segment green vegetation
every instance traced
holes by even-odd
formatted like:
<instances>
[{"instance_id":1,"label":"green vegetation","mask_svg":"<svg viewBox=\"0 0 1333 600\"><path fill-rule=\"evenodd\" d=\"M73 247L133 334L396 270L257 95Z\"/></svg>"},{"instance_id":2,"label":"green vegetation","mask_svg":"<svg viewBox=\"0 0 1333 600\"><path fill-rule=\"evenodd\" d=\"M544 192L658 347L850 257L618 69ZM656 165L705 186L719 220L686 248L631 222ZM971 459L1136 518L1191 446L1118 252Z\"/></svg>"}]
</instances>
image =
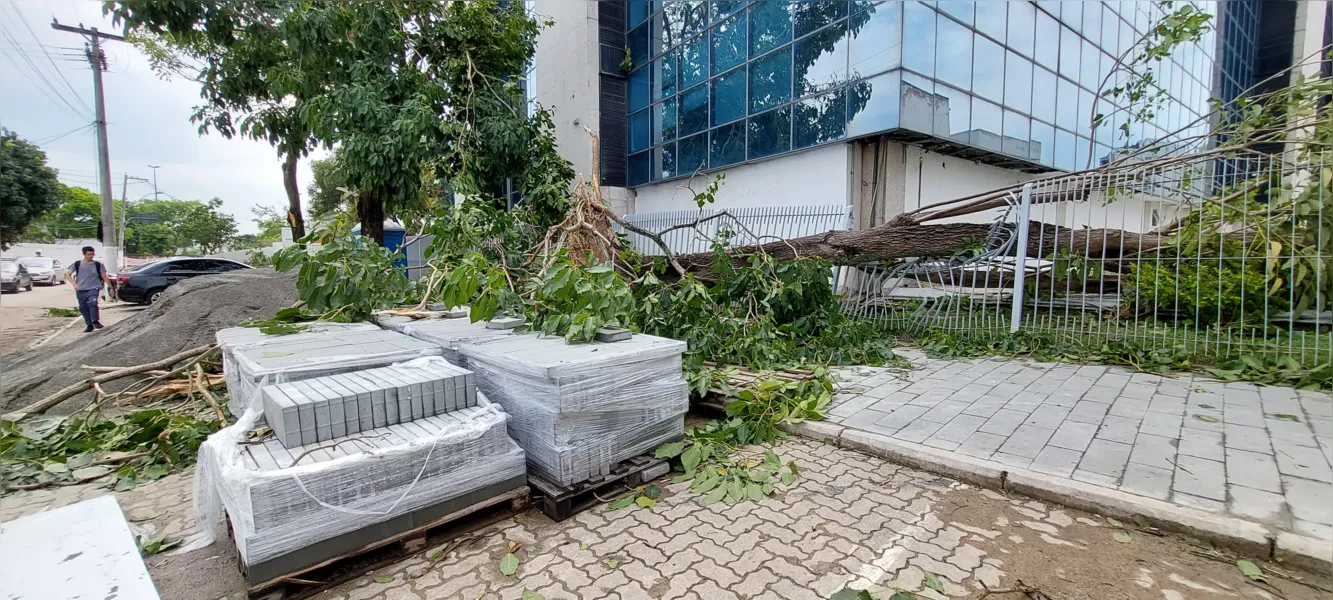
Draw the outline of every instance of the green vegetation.
<instances>
[{"instance_id":1,"label":"green vegetation","mask_svg":"<svg viewBox=\"0 0 1333 600\"><path fill-rule=\"evenodd\" d=\"M58 182L56 172L46 165L46 154L32 144L19 138L17 134L7 129L0 129L0 249L4 249L21 240L24 233L31 223L57 207L61 201L61 186Z\"/></svg>"},{"instance_id":2,"label":"green vegetation","mask_svg":"<svg viewBox=\"0 0 1333 600\"><path fill-rule=\"evenodd\" d=\"M230 244L235 236L237 224L231 216L220 211L222 200L215 198L207 202L187 200L142 200L131 204L130 214L125 215L124 203L118 200L112 203L118 227L121 220L125 221L125 247L128 254L142 256L168 256L187 249L195 249L204 254L213 253ZM100 198L90 190L58 184L61 197L57 206L29 224L22 237L23 241L46 242L61 239L96 237L101 216Z\"/></svg>"},{"instance_id":3,"label":"green vegetation","mask_svg":"<svg viewBox=\"0 0 1333 600\"><path fill-rule=\"evenodd\" d=\"M79 317L80 313L78 309L64 308L47 308L46 310L47 316L62 318Z\"/></svg>"},{"instance_id":4,"label":"green vegetation","mask_svg":"<svg viewBox=\"0 0 1333 600\"><path fill-rule=\"evenodd\" d=\"M1179 320L1187 323L1204 325L1253 323L1287 309L1289 305L1286 296L1268 294L1263 259L1209 258L1186 260L1169 259L1155 260L1149 258L1130 265L1129 274L1121 288L1121 300L1126 309L1168 320Z\"/></svg>"}]
</instances>

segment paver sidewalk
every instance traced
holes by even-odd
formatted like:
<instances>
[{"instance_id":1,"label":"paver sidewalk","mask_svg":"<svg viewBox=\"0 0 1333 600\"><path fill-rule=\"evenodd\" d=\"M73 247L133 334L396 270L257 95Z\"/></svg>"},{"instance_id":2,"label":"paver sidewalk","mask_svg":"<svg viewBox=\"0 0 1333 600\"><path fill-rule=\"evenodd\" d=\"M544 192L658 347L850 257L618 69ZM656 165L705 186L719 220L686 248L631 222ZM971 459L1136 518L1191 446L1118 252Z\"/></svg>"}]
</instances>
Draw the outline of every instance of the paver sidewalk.
<instances>
[{"instance_id":1,"label":"paver sidewalk","mask_svg":"<svg viewBox=\"0 0 1333 600\"><path fill-rule=\"evenodd\" d=\"M934 360L910 349L905 354L918 368L905 372L868 366L840 369L840 390L830 408L830 422L948 453L955 453L1194 508L1261 523L1273 530L1333 541L1333 398L1331 394L1238 383L1221 383L1189 374L1173 378L1108 367L998 359L970 361Z\"/></svg>"}]
</instances>

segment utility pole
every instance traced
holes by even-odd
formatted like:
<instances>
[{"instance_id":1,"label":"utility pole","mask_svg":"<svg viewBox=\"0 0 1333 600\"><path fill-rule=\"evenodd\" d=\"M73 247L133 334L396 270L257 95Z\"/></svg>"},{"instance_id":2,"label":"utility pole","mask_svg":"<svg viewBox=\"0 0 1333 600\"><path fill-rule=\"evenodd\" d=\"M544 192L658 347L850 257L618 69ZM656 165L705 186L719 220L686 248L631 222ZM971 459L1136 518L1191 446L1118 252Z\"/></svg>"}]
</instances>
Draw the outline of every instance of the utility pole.
<instances>
[{"instance_id":1,"label":"utility pole","mask_svg":"<svg viewBox=\"0 0 1333 600\"><path fill-rule=\"evenodd\" d=\"M102 231L105 259L107 263L117 270L120 268L120 245L116 232L110 169L105 106L102 82L102 72L106 67L106 60L100 44L101 39L124 41L124 37L100 32L95 28L72 27L60 24L53 19L51 26L56 30L79 34L88 38L90 46L86 46L85 53L93 72L95 107L95 124L97 132Z\"/></svg>"},{"instance_id":2,"label":"utility pole","mask_svg":"<svg viewBox=\"0 0 1333 600\"><path fill-rule=\"evenodd\" d=\"M122 207L120 223L120 239L122 243L122 250L124 247L127 230L127 217L130 206L129 207L127 196L127 190L128 180L132 178L125 174L122 189ZM142 181L147 182L146 179L139 177L132 177L137 181Z\"/></svg>"},{"instance_id":3,"label":"utility pole","mask_svg":"<svg viewBox=\"0 0 1333 600\"><path fill-rule=\"evenodd\" d=\"M153 170L153 178L154 200L157 201L158 199L158 191L156 174L157 170L161 166L151 165L146 165Z\"/></svg>"}]
</instances>

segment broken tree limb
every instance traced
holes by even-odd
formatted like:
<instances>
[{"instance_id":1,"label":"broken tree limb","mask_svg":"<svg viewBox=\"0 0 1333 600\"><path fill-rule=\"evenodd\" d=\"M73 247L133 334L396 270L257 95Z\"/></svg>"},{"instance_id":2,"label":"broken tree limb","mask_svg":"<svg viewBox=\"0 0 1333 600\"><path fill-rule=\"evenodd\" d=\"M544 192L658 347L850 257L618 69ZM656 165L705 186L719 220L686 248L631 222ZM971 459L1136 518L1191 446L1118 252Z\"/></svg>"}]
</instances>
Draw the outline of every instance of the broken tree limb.
<instances>
[{"instance_id":1,"label":"broken tree limb","mask_svg":"<svg viewBox=\"0 0 1333 600\"><path fill-rule=\"evenodd\" d=\"M67 399L93 388L94 384L100 384L149 371L167 368L183 360L200 356L217 347L213 343L176 354L156 362L124 368L120 370L97 375L66 387L36 402L3 416L4 420L18 422L30 416L43 413Z\"/></svg>"}]
</instances>

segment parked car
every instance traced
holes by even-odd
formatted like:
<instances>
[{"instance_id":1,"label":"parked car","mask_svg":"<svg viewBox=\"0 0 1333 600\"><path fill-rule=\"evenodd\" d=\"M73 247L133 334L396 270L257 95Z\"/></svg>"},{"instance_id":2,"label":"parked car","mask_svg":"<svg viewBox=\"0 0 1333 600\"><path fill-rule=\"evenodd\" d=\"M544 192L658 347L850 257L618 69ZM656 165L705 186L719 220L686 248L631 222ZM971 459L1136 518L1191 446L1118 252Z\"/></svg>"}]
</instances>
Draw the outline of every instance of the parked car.
<instances>
[{"instance_id":1,"label":"parked car","mask_svg":"<svg viewBox=\"0 0 1333 600\"><path fill-rule=\"evenodd\" d=\"M32 277L24 265L14 259L8 258L0 260L0 291L10 291L17 292L21 290L31 291L33 287Z\"/></svg>"},{"instance_id":2,"label":"parked car","mask_svg":"<svg viewBox=\"0 0 1333 600\"><path fill-rule=\"evenodd\" d=\"M27 269L35 283L46 285L57 285L65 283L63 267L59 260L47 257L20 257L16 261Z\"/></svg>"},{"instance_id":3,"label":"parked car","mask_svg":"<svg viewBox=\"0 0 1333 600\"><path fill-rule=\"evenodd\" d=\"M156 302L167 288L181 281L195 277L252 268L244 264L232 260L212 258L186 258L182 257L163 260L143 265L121 272L117 277L118 296L122 301L152 304Z\"/></svg>"}]
</instances>

